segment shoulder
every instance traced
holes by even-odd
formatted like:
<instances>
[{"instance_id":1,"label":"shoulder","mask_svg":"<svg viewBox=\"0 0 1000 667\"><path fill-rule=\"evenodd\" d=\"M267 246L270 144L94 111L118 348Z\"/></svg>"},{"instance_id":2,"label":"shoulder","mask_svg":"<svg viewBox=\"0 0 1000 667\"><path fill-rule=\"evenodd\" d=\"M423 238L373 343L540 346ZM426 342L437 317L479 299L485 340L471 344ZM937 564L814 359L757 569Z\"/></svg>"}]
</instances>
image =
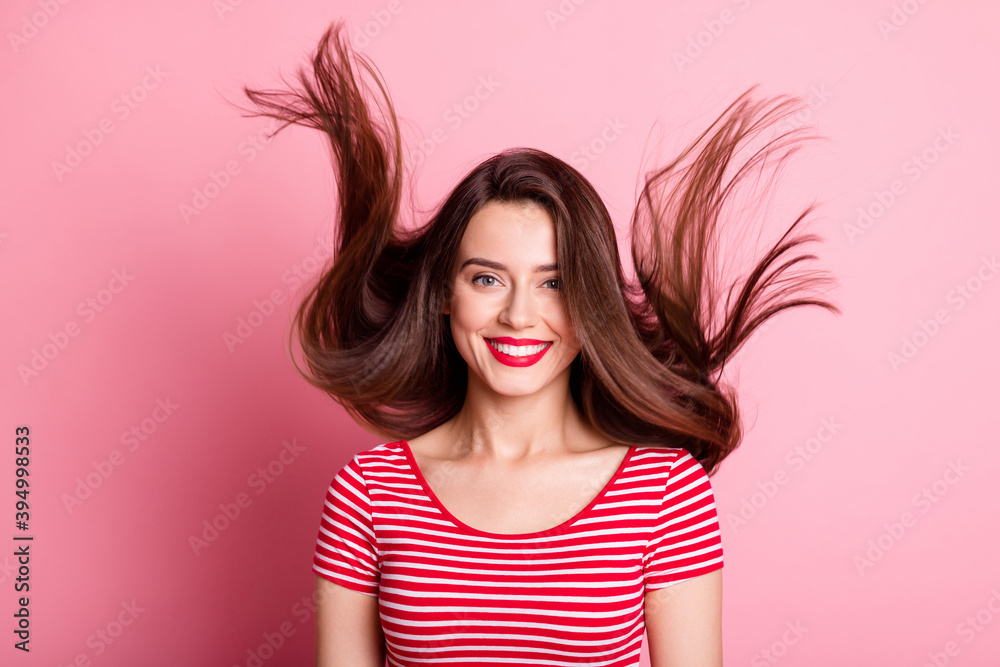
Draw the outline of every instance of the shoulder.
<instances>
[{"instance_id":1,"label":"shoulder","mask_svg":"<svg viewBox=\"0 0 1000 667\"><path fill-rule=\"evenodd\" d=\"M708 482L709 478L702 464L686 449L674 447L639 445L634 447L631 461L632 467L642 470L647 474L667 484L668 487L676 487L694 483L700 484Z\"/></svg>"},{"instance_id":2,"label":"shoulder","mask_svg":"<svg viewBox=\"0 0 1000 667\"><path fill-rule=\"evenodd\" d=\"M359 452L355 454L353 458L360 461L374 459L378 459L391 458L399 455L404 452L403 447L404 443L403 439L391 442L385 442Z\"/></svg>"},{"instance_id":3,"label":"shoulder","mask_svg":"<svg viewBox=\"0 0 1000 667\"><path fill-rule=\"evenodd\" d=\"M444 460L452 457L455 443L455 437L452 430L455 418L419 435L404 440L414 456L419 460ZM401 446L403 441L392 444Z\"/></svg>"},{"instance_id":4,"label":"shoulder","mask_svg":"<svg viewBox=\"0 0 1000 667\"><path fill-rule=\"evenodd\" d=\"M683 468L688 466L692 463L700 465L694 457L687 450L677 447L646 445L634 445L632 454L633 460L643 461L651 465L664 465L670 468L678 467Z\"/></svg>"},{"instance_id":5,"label":"shoulder","mask_svg":"<svg viewBox=\"0 0 1000 667\"><path fill-rule=\"evenodd\" d=\"M336 476L341 477L348 476L356 478L364 478L372 472L389 467L399 467L405 460L405 454L402 441L396 441L382 443L356 453L338 470Z\"/></svg>"}]
</instances>

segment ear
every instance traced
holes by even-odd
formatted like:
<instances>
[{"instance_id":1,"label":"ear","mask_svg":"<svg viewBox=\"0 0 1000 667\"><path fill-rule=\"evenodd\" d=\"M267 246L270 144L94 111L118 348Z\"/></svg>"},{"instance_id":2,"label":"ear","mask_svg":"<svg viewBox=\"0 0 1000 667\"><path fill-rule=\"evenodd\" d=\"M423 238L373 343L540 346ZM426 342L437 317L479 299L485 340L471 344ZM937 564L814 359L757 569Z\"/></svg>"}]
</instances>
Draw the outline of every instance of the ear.
<instances>
[{"instance_id":1,"label":"ear","mask_svg":"<svg viewBox=\"0 0 1000 667\"><path fill-rule=\"evenodd\" d=\"M450 315L450 302L452 294L452 289L451 282L447 280L445 287L445 291L444 304L441 311L443 314Z\"/></svg>"}]
</instances>

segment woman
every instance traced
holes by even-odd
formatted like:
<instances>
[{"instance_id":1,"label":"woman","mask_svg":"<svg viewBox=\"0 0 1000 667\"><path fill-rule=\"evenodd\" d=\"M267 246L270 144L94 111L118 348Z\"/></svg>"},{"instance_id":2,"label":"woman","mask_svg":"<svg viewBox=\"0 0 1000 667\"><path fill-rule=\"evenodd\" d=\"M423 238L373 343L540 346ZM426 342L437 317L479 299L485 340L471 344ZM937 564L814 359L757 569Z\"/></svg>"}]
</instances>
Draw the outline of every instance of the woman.
<instances>
[{"instance_id":1,"label":"woman","mask_svg":"<svg viewBox=\"0 0 1000 667\"><path fill-rule=\"evenodd\" d=\"M636 282L625 280L611 217L591 183L563 161L533 148L509 149L482 162L463 179L430 220L409 230L402 227L403 154L395 112L375 66L346 47L336 22L321 38L310 75L299 71L300 90L244 90L262 115L321 130L329 139L338 178L339 234L334 260L298 308L296 325L307 369L299 371L387 441L357 455L337 473L327 492L313 565L317 589L317 666L522 664L637 666L644 629L653 665L721 666L721 536L709 478L742 436L734 391L720 385L724 364L760 324L784 308L811 304L840 312L821 298L795 295L797 289L829 282L827 277L789 271L809 256L788 253L816 236L790 234L812 209L807 209L744 278L723 295L714 263L718 221L732 204L738 183L760 176L767 159L785 160L797 147L793 131L773 138L739 165L735 156L766 129L800 109L791 99L755 102L747 91L673 163L648 176L631 224ZM359 64L376 86L355 73Z\"/></svg>"}]
</instances>

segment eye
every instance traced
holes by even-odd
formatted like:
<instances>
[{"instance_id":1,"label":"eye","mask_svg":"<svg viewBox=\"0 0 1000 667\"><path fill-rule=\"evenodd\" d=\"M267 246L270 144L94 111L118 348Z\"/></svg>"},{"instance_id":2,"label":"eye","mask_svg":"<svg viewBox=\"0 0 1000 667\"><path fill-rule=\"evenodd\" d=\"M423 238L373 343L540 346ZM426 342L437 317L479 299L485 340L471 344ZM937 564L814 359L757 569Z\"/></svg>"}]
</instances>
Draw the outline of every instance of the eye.
<instances>
[{"instance_id":1,"label":"eye","mask_svg":"<svg viewBox=\"0 0 1000 667\"><path fill-rule=\"evenodd\" d=\"M473 278L471 282L474 284L478 284L484 286L493 286L493 283L486 284L481 282L476 283L481 279L496 281L496 277L488 274L479 274Z\"/></svg>"},{"instance_id":2,"label":"eye","mask_svg":"<svg viewBox=\"0 0 1000 667\"><path fill-rule=\"evenodd\" d=\"M552 288L557 290L561 289L561 284L559 279L557 278L553 278L548 280L547 279L546 283L556 283L556 287Z\"/></svg>"}]
</instances>

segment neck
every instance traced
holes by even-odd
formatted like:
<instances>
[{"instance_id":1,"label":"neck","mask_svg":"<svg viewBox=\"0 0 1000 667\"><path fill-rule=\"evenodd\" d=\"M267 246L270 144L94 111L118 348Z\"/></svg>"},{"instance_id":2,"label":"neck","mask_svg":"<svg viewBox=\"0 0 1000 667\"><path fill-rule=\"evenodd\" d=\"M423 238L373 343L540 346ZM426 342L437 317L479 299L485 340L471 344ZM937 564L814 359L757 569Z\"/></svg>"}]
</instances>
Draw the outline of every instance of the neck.
<instances>
[{"instance_id":1,"label":"neck","mask_svg":"<svg viewBox=\"0 0 1000 667\"><path fill-rule=\"evenodd\" d=\"M569 367L565 372L536 393L525 395L507 395L496 392L470 370L468 389L462 411L452 420L449 440L455 444L456 457L492 459L499 462L512 463L535 457L564 453L578 449L590 428L583 420L569 392Z\"/></svg>"}]
</instances>

